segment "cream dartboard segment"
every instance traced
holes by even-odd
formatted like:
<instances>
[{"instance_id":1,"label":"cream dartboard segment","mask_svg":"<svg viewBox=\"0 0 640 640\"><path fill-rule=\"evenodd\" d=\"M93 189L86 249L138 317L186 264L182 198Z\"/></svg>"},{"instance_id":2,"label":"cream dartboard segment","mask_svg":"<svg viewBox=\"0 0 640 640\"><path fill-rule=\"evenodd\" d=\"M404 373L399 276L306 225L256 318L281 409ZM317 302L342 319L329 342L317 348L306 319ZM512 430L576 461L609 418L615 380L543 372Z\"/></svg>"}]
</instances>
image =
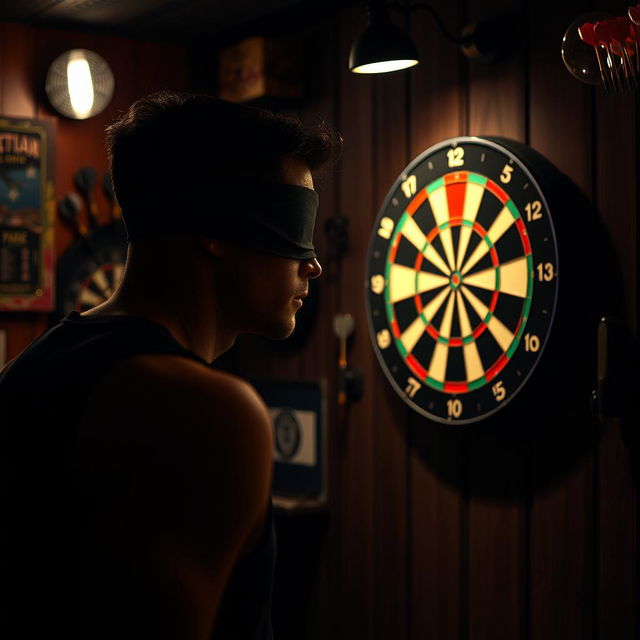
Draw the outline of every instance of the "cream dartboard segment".
<instances>
[{"instance_id":1,"label":"cream dartboard segment","mask_svg":"<svg viewBox=\"0 0 640 640\"><path fill-rule=\"evenodd\" d=\"M504 407L526 383L541 357L552 325L557 300L559 267L556 235L543 184L536 181L535 159L526 146L497 139L463 137L440 142L412 161L394 183L378 215L370 240L365 287L370 331L374 350L391 385L412 408L426 417L442 423L461 424L479 421Z\"/></svg>"}]
</instances>

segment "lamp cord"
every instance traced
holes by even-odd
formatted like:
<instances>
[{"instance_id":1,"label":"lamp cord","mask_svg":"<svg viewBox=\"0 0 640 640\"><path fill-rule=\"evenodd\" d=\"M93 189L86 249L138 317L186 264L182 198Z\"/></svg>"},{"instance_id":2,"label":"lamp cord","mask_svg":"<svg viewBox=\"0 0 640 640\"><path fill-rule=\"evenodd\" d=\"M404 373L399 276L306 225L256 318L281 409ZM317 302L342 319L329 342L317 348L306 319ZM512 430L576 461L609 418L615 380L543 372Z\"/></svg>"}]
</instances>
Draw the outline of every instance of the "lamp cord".
<instances>
[{"instance_id":1,"label":"lamp cord","mask_svg":"<svg viewBox=\"0 0 640 640\"><path fill-rule=\"evenodd\" d=\"M418 3L412 4L406 7L397 2L393 2L386 5L389 9L403 11L407 10L412 11L420 9L424 9L430 13L445 38L451 42L457 44L465 44L468 42L468 38L462 37L463 38L452 36L446 28L441 18L434 8L428 4L424 3Z\"/></svg>"}]
</instances>

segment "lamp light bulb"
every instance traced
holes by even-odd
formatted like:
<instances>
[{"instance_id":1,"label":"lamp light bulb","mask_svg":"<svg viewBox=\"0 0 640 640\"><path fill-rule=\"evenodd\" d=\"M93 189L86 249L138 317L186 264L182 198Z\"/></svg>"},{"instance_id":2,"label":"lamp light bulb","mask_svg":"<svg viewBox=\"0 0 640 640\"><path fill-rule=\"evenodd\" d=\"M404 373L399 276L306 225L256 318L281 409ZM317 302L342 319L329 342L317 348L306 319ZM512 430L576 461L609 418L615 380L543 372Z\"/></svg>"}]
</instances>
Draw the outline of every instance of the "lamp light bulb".
<instances>
[{"instance_id":1,"label":"lamp light bulb","mask_svg":"<svg viewBox=\"0 0 640 640\"><path fill-rule=\"evenodd\" d=\"M84 119L88 117L94 104L94 93L92 76L89 64L82 52L79 52L71 56L67 64L67 82L70 100L73 111L78 119Z\"/></svg>"},{"instance_id":2,"label":"lamp light bulb","mask_svg":"<svg viewBox=\"0 0 640 640\"><path fill-rule=\"evenodd\" d=\"M418 64L418 60L408 60L391 60L372 63L361 65L352 69L352 73L369 74L377 74L391 72L411 67Z\"/></svg>"},{"instance_id":3,"label":"lamp light bulb","mask_svg":"<svg viewBox=\"0 0 640 640\"><path fill-rule=\"evenodd\" d=\"M45 89L50 102L54 109L64 116L78 120L90 118L102 112L108 105L114 93L114 76L108 64L98 53L85 49L73 49L60 54L52 63L47 72Z\"/></svg>"}]
</instances>

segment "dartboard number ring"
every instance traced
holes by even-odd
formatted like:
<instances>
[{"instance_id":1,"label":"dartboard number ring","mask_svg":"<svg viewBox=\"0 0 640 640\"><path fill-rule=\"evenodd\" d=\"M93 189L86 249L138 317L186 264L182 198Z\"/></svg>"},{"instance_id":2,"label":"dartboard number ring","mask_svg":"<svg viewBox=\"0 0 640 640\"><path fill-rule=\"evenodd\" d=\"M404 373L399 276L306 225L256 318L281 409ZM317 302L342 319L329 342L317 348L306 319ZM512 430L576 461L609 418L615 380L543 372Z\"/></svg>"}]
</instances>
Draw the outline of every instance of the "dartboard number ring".
<instances>
[{"instance_id":1,"label":"dartboard number ring","mask_svg":"<svg viewBox=\"0 0 640 640\"><path fill-rule=\"evenodd\" d=\"M531 158L524 162L517 143L477 138L455 138L433 146L410 163L391 188L376 220L370 242L365 283L367 310L373 347L383 370L396 392L417 412L437 422L462 424L479 421L504 407L526 383L541 357L554 317L559 281L558 251L552 218L542 186L534 178Z\"/></svg>"}]
</instances>

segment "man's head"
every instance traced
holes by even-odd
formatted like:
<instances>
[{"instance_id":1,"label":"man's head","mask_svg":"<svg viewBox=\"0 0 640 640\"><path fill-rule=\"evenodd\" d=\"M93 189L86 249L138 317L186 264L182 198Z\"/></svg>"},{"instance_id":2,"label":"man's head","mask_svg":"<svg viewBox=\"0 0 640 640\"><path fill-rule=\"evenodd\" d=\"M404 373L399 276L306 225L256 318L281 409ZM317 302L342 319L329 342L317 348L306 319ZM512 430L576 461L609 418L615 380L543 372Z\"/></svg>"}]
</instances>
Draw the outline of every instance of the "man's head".
<instances>
[{"instance_id":1,"label":"man's head","mask_svg":"<svg viewBox=\"0 0 640 640\"><path fill-rule=\"evenodd\" d=\"M296 119L210 97L162 92L135 102L124 116L106 130L115 192L121 205L131 244L126 274L133 275L147 299L167 298L171 305L190 306L193 296L214 301L217 327L227 334L256 333L282 340L295 327L295 314L311 280L322 272L311 243L317 200L311 173L337 157L342 142L338 134L325 126L307 128Z\"/></svg>"},{"instance_id":2,"label":"man's head","mask_svg":"<svg viewBox=\"0 0 640 640\"><path fill-rule=\"evenodd\" d=\"M307 258L313 255L310 232L317 204L317 195L308 189L283 185L283 163L293 161L306 166L309 171L315 171L336 155L339 149L339 136L325 126L311 128L303 126L299 120L248 106L231 103L208 96L159 92L135 102L122 118L107 128L107 138L115 193L121 206L130 239L165 233L202 233L208 236L234 239L248 246L287 257Z\"/></svg>"}]
</instances>

